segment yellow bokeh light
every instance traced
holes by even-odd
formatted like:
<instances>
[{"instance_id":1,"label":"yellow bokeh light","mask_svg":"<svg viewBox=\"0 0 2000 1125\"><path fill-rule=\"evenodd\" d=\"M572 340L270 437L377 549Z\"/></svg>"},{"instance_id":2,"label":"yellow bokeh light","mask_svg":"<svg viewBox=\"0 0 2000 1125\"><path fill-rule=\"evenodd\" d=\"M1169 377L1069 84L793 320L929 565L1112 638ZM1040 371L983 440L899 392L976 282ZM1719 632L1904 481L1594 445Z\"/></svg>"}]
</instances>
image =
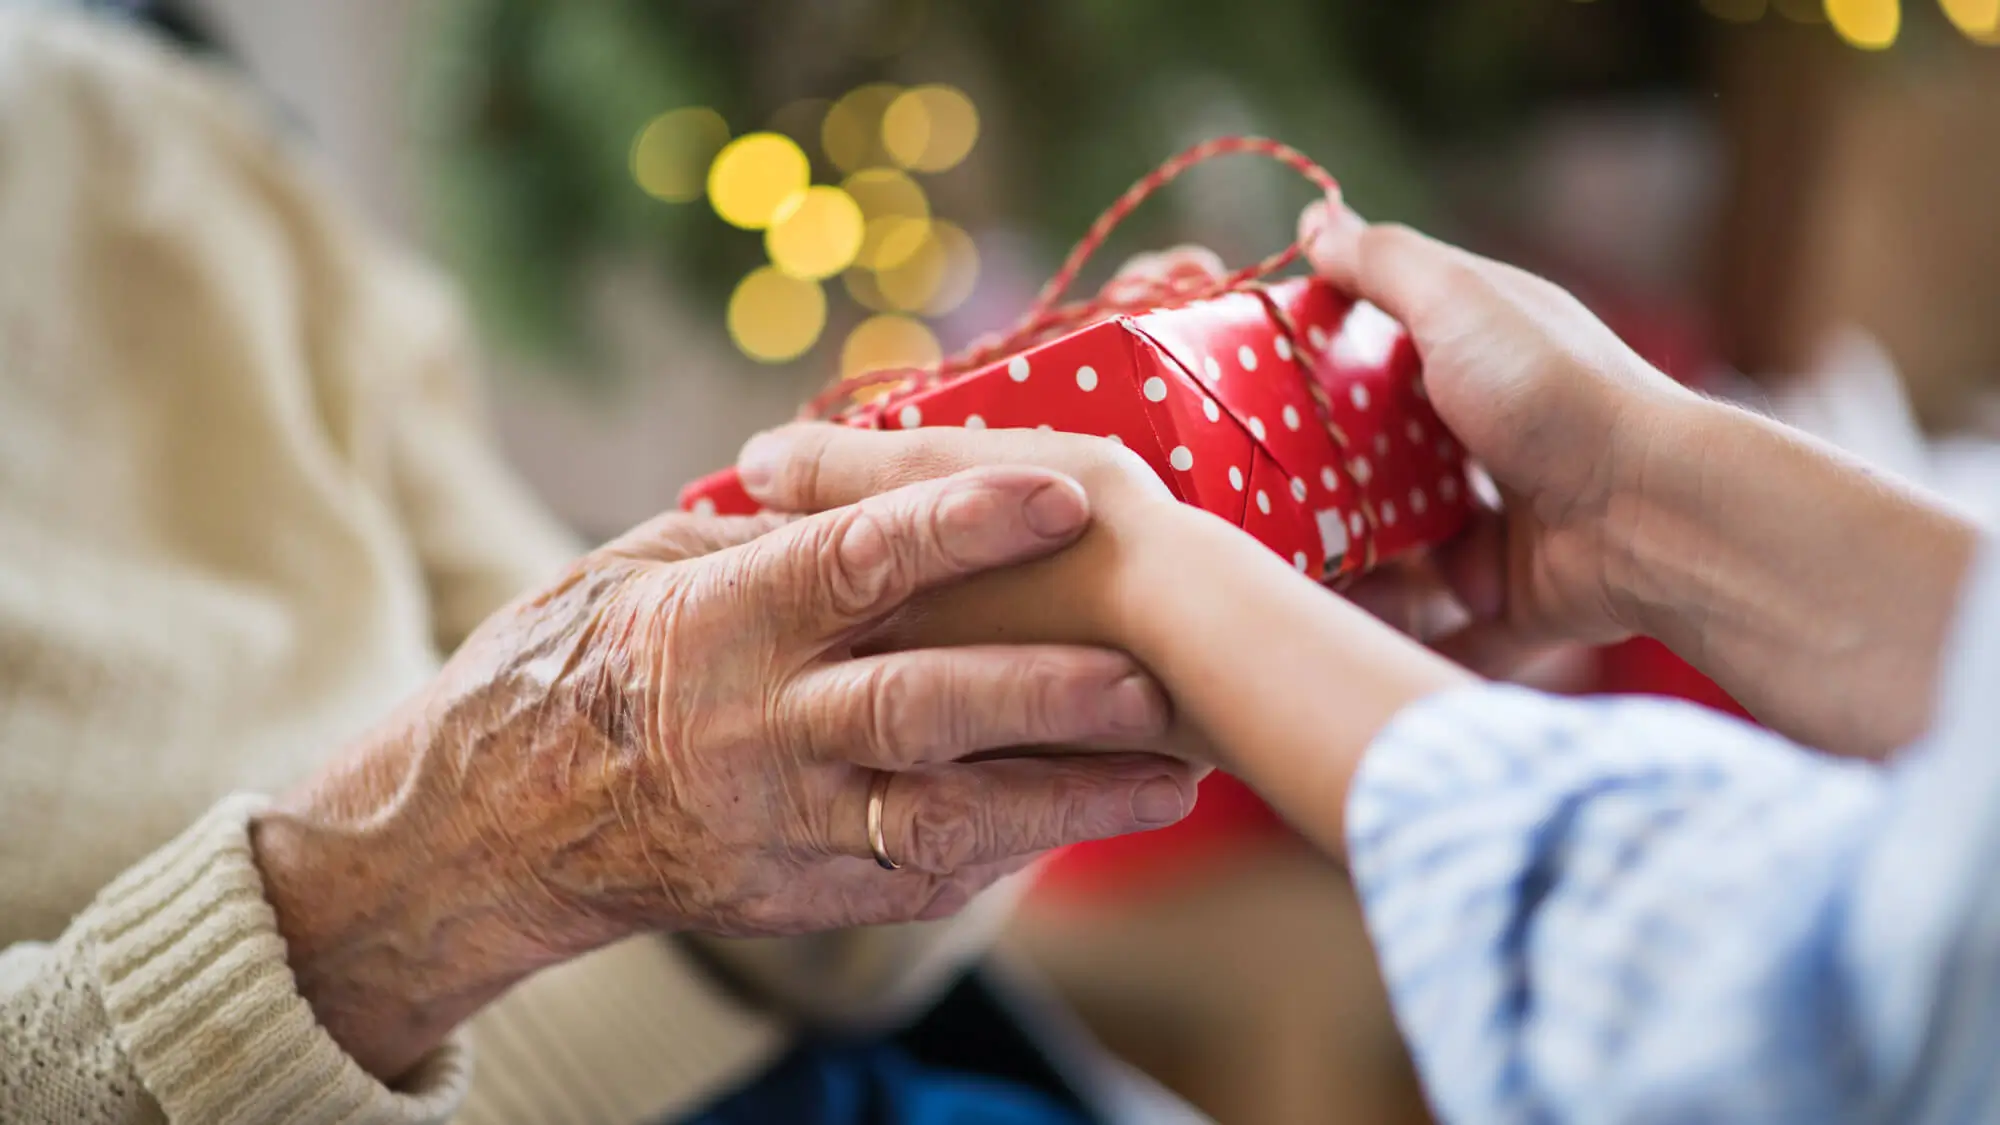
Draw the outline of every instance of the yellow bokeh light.
<instances>
[{"instance_id":1,"label":"yellow bokeh light","mask_svg":"<svg viewBox=\"0 0 2000 1125\"><path fill-rule=\"evenodd\" d=\"M881 129L883 145L895 162L913 170L932 173L946 171L963 161L978 140L979 124L977 109L963 92L944 84L912 88L898 96L883 115Z\"/></svg>"},{"instance_id":2,"label":"yellow bokeh light","mask_svg":"<svg viewBox=\"0 0 2000 1125\"><path fill-rule=\"evenodd\" d=\"M876 315L855 326L842 347L841 370L842 378L852 378L879 371L926 367L937 363L941 357L941 349L935 335L919 321L901 315Z\"/></svg>"},{"instance_id":3,"label":"yellow bokeh light","mask_svg":"<svg viewBox=\"0 0 2000 1125\"><path fill-rule=\"evenodd\" d=\"M902 91L895 85L878 83L862 86L841 97L828 111L821 125L821 143L829 160L843 172L854 172L887 162L887 155L882 146L882 122L884 114Z\"/></svg>"},{"instance_id":4,"label":"yellow bokeh light","mask_svg":"<svg viewBox=\"0 0 2000 1125\"><path fill-rule=\"evenodd\" d=\"M809 186L810 168L806 155L794 141L780 134L761 132L740 137L723 148L710 167L707 180L708 194L718 215L731 224L746 229L762 229L774 221L782 209Z\"/></svg>"},{"instance_id":5,"label":"yellow bokeh light","mask_svg":"<svg viewBox=\"0 0 2000 1125\"><path fill-rule=\"evenodd\" d=\"M845 271L842 278L845 289L857 303L868 309L879 312L895 311L894 307L880 291L876 273L869 268L857 267Z\"/></svg>"},{"instance_id":6,"label":"yellow bokeh light","mask_svg":"<svg viewBox=\"0 0 2000 1125\"><path fill-rule=\"evenodd\" d=\"M1869 50L1883 50L1893 45L1900 32L1901 16L1899 0L1825 0L1825 16L1843 40L1858 48Z\"/></svg>"},{"instance_id":7,"label":"yellow bokeh light","mask_svg":"<svg viewBox=\"0 0 2000 1125\"><path fill-rule=\"evenodd\" d=\"M827 300L819 284L794 277L768 265L751 272L737 285L728 303L727 322L731 339L743 353L761 362L776 363L796 358L816 342L825 325Z\"/></svg>"},{"instance_id":8,"label":"yellow bokeh light","mask_svg":"<svg viewBox=\"0 0 2000 1125\"><path fill-rule=\"evenodd\" d=\"M814 186L799 194L782 206L780 215L767 230L765 238L767 253L775 266L794 277L815 280L833 276L853 264L862 245L864 226L861 209L845 191L831 186Z\"/></svg>"},{"instance_id":9,"label":"yellow bokeh light","mask_svg":"<svg viewBox=\"0 0 2000 1125\"><path fill-rule=\"evenodd\" d=\"M629 156L630 171L636 184L649 195L667 202L689 202L702 196L708 165L729 140L729 128L719 113L707 107L687 107L664 112L650 121L635 137Z\"/></svg>"},{"instance_id":10,"label":"yellow bokeh light","mask_svg":"<svg viewBox=\"0 0 2000 1125\"><path fill-rule=\"evenodd\" d=\"M936 316L949 312L967 299L976 284L979 266L977 250L969 235L952 223L936 220L925 225L924 237L907 258L894 267L876 271L875 286L887 304L896 309Z\"/></svg>"},{"instance_id":11,"label":"yellow bokeh light","mask_svg":"<svg viewBox=\"0 0 2000 1125\"><path fill-rule=\"evenodd\" d=\"M1940 0L1945 13L1955 27L1974 41L1986 44L2000 43L2000 0Z\"/></svg>"},{"instance_id":12,"label":"yellow bokeh light","mask_svg":"<svg viewBox=\"0 0 2000 1125\"><path fill-rule=\"evenodd\" d=\"M863 266L876 269L892 267L904 260L920 241L930 213L928 200L920 185L899 170L878 168L861 171L845 180L842 186L859 204L867 224L862 245L857 261ZM908 230L913 225L916 230L913 238Z\"/></svg>"}]
</instances>

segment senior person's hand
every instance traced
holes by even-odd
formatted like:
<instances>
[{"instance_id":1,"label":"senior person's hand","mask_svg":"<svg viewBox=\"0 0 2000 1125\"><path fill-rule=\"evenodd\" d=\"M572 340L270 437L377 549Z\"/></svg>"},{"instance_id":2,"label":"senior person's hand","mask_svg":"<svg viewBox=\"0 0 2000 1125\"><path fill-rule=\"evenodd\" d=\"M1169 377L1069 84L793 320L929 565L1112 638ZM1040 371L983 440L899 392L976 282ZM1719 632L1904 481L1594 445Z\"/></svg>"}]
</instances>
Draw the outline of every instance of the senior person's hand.
<instances>
[{"instance_id":1,"label":"senior person's hand","mask_svg":"<svg viewBox=\"0 0 2000 1125\"><path fill-rule=\"evenodd\" d=\"M563 579L494 615L403 712L257 820L253 841L299 986L328 1030L372 1074L394 1078L466 1017L527 973L641 931L697 931L736 935L779 934L939 917L1049 848L1177 821L1193 803L1192 775L1179 762L1117 749L1149 747L1169 721L1162 693L1124 654L1060 645L981 646L862 654L877 627L913 596L1068 547L1089 524L1089 501L1075 482L1042 469L990 468L938 479L798 521L668 515L583 558ZM1111 753L961 762L969 755L1053 745L1091 746Z\"/></svg>"}]
</instances>

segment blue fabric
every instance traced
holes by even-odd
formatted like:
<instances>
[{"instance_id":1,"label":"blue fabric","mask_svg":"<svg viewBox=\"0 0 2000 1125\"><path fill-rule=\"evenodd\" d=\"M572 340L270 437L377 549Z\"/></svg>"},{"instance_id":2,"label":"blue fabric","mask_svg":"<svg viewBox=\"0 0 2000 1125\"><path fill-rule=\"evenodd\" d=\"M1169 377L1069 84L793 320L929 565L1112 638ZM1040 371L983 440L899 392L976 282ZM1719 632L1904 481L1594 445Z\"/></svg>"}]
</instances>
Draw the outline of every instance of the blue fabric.
<instances>
[{"instance_id":1,"label":"blue fabric","mask_svg":"<svg viewBox=\"0 0 2000 1125\"><path fill-rule=\"evenodd\" d=\"M963 1072L927 1066L891 1040L856 1043L810 1043L802 1046L746 1087L690 1120L688 1125L1026 1125L1090 1125L1089 1119L1033 1088Z\"/></svg>"},{"instance_id":2,"label":"blue fabric","mask_svg":"<svg viewBox=\"0 0 2000 1125\"><path fill-rule=\"evenodd\" d=\"M1350 856L1391 996L1436 1108L1449 1123L1951 1124L2000 1120L2000 567L1987 560L1965 600L1938 722L1927 740L1882 766L1836 761L1695 707L1655 701L1563 701L1515 688L1489 687L1448 694L1410 708L1369 749L1349 799Z\"/></svg>"}]
</instances>

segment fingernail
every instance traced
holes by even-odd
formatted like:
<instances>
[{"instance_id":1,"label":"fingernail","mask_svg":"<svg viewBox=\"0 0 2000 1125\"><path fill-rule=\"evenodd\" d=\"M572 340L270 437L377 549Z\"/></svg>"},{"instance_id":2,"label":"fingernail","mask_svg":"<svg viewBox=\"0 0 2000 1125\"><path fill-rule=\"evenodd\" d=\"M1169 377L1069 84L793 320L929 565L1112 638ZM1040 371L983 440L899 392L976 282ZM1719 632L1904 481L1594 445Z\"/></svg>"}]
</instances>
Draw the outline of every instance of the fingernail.
<instances>
[{"instance_id":1,"label":"fingernail","mask_svg":"<svg viewBox=\"0 0 2000 1125\"><path fill-rule=\"evenodd\" d=\"M1023 518L1030 530L1042 538L1052 540L1067 538L1078 530L1088 520L1088 502L1080 486L1066 478L1045 484L1029 495L1023 503Z\"/></svg>"},{"instance_id":2,"label":"fingernail","mask_svg":"<svg viewBox=\"0 0 2000 1125\"><path fill-rule=\"evenodd\" d=\"M1129 675L1117 682L1109 691L1106 706L1106 722L1116 731L1140 735L1161 732L1165 725L1166 709L1163 696L1150 678L1142 675Z\"/></svg>"},{"instance_id":3,"label":"fingernail","mask_svg":"<svg viewBox=\"0 0 2000 1125\"><path fill-rule=\"evenodd\" d=\"M1305 240L1309 254L1316 256L1328 255L1337 252L1343 244L1356 238L1367 225L1365 220L1337 199L1330 199L1324 203L1315 229L1310 232Z\"/></svg>"},{"instance_id":4,"label":"fingernail","mask_svg":"<svg viewBox=\"0 0 2000 1125\"><path fill-rule=\"evenodd\" d=\"M1181 789L1172 779L1164 776L1144 782L1133 794L1131 801L1132 814L1137 823L1151 828L1176 823L1186 815L1187 808Z\"/></svg>"},{"instance_id":5,"label":"fingernail","mask_svg":"<svg viewBox=\"0 0 2000 1125\"><path fill-rule=\"evenodd\" d=\"M756 434L750 438L739 453L736 466L739 478L745 490L755 495L770 486L776 476L777 468L784 454L786 442L771 431Z\"/></svg>"}]
</instances>

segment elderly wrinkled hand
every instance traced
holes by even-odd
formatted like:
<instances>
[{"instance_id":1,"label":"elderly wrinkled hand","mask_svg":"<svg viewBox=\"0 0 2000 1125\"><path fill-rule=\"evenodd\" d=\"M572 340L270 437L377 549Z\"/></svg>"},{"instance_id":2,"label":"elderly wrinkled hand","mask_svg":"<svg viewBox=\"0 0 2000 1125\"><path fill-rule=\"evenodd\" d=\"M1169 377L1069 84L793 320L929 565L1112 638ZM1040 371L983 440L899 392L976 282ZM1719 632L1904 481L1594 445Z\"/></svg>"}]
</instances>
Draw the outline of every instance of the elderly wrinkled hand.
<instances>
[{"instance_id":1,"label":"elderly wrinkled hand","mask_svg":"<svg viewBox=\"0 0 2000 1125\"><path fill-rule=\"evenodd\" d=\"M1063 549L1088 525L1090 504L1075 482L1042 470L1001 468L958 474L797 521L666 516L585 557L560 581L494 615L401 715L257 822L257 851L301 987L330 1031L373 1073L396 1074L480 1005L525 973L640 931L783 934L942 916L1048 848L1177 821L1194 800L1188 767L1137 751L1157 741L1169 722L1163 694L1125 654L1053 643L886 651L872 636L912 596ZM960 759L1027 747L1070 745L1111 751L1087 756ZM882 870L875 857L884 852L904 869Z\"/></svg>"}]
</instances>

